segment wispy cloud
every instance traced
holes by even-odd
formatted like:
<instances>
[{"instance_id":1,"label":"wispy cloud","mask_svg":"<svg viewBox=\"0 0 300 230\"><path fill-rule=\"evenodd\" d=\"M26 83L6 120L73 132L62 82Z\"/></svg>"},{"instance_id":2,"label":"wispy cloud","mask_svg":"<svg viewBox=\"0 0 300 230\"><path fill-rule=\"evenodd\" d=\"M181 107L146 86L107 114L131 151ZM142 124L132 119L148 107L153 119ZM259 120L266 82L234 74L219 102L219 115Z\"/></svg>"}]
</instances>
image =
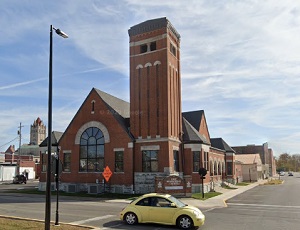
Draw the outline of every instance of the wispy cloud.
<instances>
[{"instance_id":1,"label":"wispy cloud","mask_svg":"<svg viewBox=\"0 0 300 230\"><path fill-rule=\"evenodd\" d=\"M29 81L16 83L14 84L4 86L0 86L0 90L17 88L18 87L26 85L30 85L30 84L42 81L43 81L47 78L40 78L42 79L37 79Z\"/></svg>"},{"instance_id":2,"label":"wispy cloud","mask_svg":"<svg viewBox=\"0 0 300 230\"><path fill-rule=\"evenodd\" d=\"M256 1L252 0L242 1L212 1L196 0L184 1L162 0L142 1L137 0L111 1L80 0L68 1L59 1L60 8L55 0L50 2L5 0L0 2L0 25L6 36L0 36L1 58L0 66L1 72L0 95L6 99L1 101L0 106L8 112L0 112L0 120L6 122L0 123L2 140L12 139L11 133L5 138L8 129L2 129L2 125L8 124L13 126L21 120L20 115L27 109L25 122L31 122L38 116L47 121L49 34L49 26L52 24L68 33L69 39L54 38L54 112L54 124L56 130L64 130L93 86L119 97L128 98L129 86L129 43L128 30L131 26L146 20L166 16L181 35L181 50L182 102L183 110L205 109L209 129L212 137L219 136L233 145L269 142L276 154L286 150L295 153L300 151L299 136L300 92L300 52L300 3L292 0L283 1L277 0ZM8 113L13 113L12 117L5 116ZM7 109L11 105L16 108Z\"/></svg>"}]
</instances>

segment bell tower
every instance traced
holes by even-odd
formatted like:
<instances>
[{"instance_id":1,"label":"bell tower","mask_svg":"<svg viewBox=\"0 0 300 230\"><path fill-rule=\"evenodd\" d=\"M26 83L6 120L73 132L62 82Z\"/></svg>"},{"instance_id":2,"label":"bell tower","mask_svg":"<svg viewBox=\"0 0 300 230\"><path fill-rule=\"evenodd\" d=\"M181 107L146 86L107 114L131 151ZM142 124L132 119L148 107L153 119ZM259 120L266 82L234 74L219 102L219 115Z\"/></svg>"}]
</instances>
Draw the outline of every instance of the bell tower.
<instances>
[{"instance_id":1,"label":"bell tower","mask_svg":"<svg viewBox=\"0 0 300 230\"><path fill-rule=\"evenodd\" d=\"M181 88L180 65L180 35L166 17L146 21L134 26L129 29L130 45L130 113L131 111L130 122L131 132L135 138L145 139L160 138L166 138L179 139L181 132Z\"/></svg>"},{"instance_id":2,"label":"bell tower","mask_svg":"<svg viewBox=\"0 0 300 230\"><path fill-rule=\"evenodd\" d=\"M135 172L160 173L166 175L176 172L181 172L182 168L179 165L180 160L179 156L182 131L181 96L180 55L180 35L166 17L146 21L131 27L129 30L130 46L130 130L135 139L134 151L135 167Z\"/></svg>"}]
</instances>

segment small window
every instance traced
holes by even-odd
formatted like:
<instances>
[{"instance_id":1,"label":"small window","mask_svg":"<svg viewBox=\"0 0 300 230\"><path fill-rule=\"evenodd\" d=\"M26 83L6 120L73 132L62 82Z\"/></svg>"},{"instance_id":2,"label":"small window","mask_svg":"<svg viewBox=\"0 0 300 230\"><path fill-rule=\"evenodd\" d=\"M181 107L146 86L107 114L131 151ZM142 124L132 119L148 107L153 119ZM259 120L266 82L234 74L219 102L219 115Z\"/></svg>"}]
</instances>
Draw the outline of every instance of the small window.
<instances>
[{"instance_id":1,"label":"small window","mask_svg":"<svg viewBox=\"0 0 300 230\"><path fill-rule=\"evenodd\" d=\"M193 151L193 172L199 172L200 166L200 151Z\"/></svg>"},{"instance_id":2,"label":"small window","mask_svg":"<svg viewBox=\"0 0 300 230\"><path fill-rule=\"evenodd\" d=\"M176 58L176 50L175 46L172 45L172 43L170 43L170 51Z\"/></svg>"},{"instance_id":3,"label":"small window","mask_svg":"<svg viewBox=\"0 0 300 230\"><path fill-rule=\"evenodd\" d=\"M46 154L41 154L42 158L42 172L46 172L47 168L47 158L46 160L47 156Z\"/></svg>"},{"instance_id":4,"label":"small window","mask_svg":"<svg viewBox=\"0 0 300 230\"><path fill-rule=\"evenodd\" d=\"M115 172L124 172L124 166L123 168L124 162L124 152L122 151L116 151L115 154Z\"/></svg>"},{"instance_id":5,"label":"small window","mask_svg":"<svg viewBox=\"0 0 300 230\"><path fill-rule=\"evenodd\" d=\"M95 101L93 99L92 104L91 112L94 113L95 109Z\"/></svg>"},{"instance_id":6,"label":"small window","mask_svg":"<svg viewBox=\"0 0 300 230\"><path fill-rule=\"evenodd\" d=\"M156 50L156 42L152 42L150 45L150 51L152 51Z\"/></svg>"},{"instance_id":7,"label":"small window","mask_svg":"<svg viewBox=\"0 0 300 230\"><path fill-rule=\"evenodd\" d=\"M173 150L174 165L174 171L179 172L179 151L175 150Z\"/></svg>"},{"instance_id":8,"label":"small window","mask_svg":"<svg viewBox=\"0 0 300 230\"><path fill-rule=\"evenodd\" d=\"M232 175L232 162L228 162L227 165L227 175Z\"/></svg>"},{"instance_id":9,"label":"small window","mask_svg":"<svg viewBox=\"0 0 300 230\"><path fill-rule=\"evenodd\" d=\"M64 156L63 163L63 170L67 172L68 172L72 171L69 169L71 169L70 164L71 166L71 153L69 152L65 152L63 158Z\"/></svg>"},{"instance_id":10,"label":"small window","mask_svg":"<svg viewBox=\"0 0 300 230\"><path fill-rule=\"evenodd\" d=\"M140 53L144 53L147 52L147 44L143 44L145 45L141 45L140 48Z\"/></svg>"}]
</instances>

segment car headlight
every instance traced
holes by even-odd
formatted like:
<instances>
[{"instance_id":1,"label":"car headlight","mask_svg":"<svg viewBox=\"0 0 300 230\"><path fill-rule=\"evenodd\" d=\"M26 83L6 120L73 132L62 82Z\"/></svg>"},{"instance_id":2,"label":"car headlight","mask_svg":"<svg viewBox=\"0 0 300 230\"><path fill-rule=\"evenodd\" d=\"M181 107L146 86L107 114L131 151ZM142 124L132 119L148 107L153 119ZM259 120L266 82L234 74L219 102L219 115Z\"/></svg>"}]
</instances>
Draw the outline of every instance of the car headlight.
<instances>
[{"instance_id":1,"label":"car headlight","mask_svg":"<svg viewBox=\"0 0 300 230\"><path fill-rule=\"evenodd\" d=\"M197 211L193 211L193 214L198 218L202 216L201 214L203 214L201 212Z\"/></svg>"}]
</instances>

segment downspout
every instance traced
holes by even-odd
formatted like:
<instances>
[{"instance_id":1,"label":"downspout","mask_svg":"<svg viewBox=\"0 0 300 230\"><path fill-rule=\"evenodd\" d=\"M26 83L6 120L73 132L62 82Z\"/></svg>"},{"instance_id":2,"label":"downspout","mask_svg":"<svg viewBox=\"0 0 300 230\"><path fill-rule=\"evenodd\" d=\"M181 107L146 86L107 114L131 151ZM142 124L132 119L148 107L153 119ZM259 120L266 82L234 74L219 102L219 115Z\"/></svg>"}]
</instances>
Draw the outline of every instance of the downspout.
<instances>
[{"instance_id":1,"label":"downspout","mask_svg":"<svg viewBox=\"0 0 300 230\"><path fill-rule=\"evenodd\" d=\"M136 141L134 138L133 140L132 144L133 143L132 158L133 165L132 168L132 173L133 189L133 194L135 194L135 145Z\"/></svg>"},{"instance_id":2,"label":"downspout","mask_svg":"<svg viewBox=\"0 0 300 230\"><path fill-rule=\"evenodd\" d=\"M180 134L180 139L181 145L180 143L181 147L180 145L181 149L180 147L181 155L181 166L183 174L184 177L184 167L185 169L184 164L185 164L184 157L184 148L183 137L184 133L182 131Z\"/></svg>"}]
</instances>

